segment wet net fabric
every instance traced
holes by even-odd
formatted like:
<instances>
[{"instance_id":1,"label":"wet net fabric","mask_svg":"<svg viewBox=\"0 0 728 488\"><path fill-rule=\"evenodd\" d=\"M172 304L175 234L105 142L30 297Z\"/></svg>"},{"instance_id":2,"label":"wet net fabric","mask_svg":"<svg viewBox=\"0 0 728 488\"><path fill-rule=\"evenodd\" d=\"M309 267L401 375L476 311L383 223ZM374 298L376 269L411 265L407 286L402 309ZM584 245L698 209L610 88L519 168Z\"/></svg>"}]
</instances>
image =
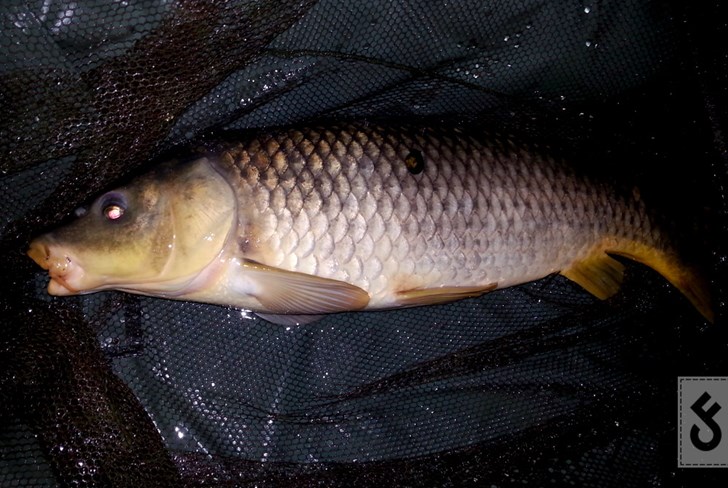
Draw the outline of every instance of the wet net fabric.
<instances>
[{"instance_id":1,"label":"wet net fabric","mask_svg":"<svg viewBox=\"0 0 728 488\"><path fill-rule=\"evenodd\" d=\"M722 323L709 327L680 294L652 271L631 264L623 291L602 303L562 277L553 277L453 304L388 312L339 314L302 327L271 325L241 310L106 292L82 297L50 298L45 291L48 277L23 254L30 237L71 216L75 208L116 182L215 133L336 120L424 120L434 124L479 124L532 137L570 154L581 166L643 186L645 196L696 228L690 243L705 254L721 312L726 273L726 255L725 67L723 8L695 9L635 0L596 2L234 2L192 1L3 2L0 11L0 229L4 266L0 289L0 486L673 486L720 479L715 471L676 469L676 376L725 374L726 334Z\"/></svg>"}]
</instances>

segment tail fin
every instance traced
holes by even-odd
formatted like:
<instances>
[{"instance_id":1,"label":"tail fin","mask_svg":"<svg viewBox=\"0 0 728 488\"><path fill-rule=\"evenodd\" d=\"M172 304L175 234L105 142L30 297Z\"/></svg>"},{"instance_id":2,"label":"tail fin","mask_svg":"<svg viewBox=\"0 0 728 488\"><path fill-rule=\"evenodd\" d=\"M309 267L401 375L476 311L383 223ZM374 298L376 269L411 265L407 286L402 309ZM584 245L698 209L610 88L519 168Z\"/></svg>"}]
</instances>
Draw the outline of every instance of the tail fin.
<instances>
[{"instance_id":1,"label":"tail fin","mask_svg":"<svg viewBox=\"0 0 728 488\"><path fill-rule=\"evenodd\" d=\"M697 268L684 263L674 252L663 251L643 245L632 244L632 249L625 250L606 251L618 255L623 256L645 265L655 270L680 291L709 322L713 323L715 319L710 283Z\"/></svg>"},{"instance_id":2,"label":"tail fin","mask_svg":"<svg viewBox=\"0 0 728 488\"><path fill-rule=\"evenodd\" d=\"M708 321L713 323L715 318L709 282L696 268L683 263L676 253L655 248L642 243L630 241L618 243L615 247L596 246L591 254L585 258L576 262L568 269L562 270L561 274L574 281L598 298L605 299L617 292L623 279L624 268L621 263L610 257L609 254L622 256L650 267L660 274L679 290Z\"/></svg>"}]
</instances>

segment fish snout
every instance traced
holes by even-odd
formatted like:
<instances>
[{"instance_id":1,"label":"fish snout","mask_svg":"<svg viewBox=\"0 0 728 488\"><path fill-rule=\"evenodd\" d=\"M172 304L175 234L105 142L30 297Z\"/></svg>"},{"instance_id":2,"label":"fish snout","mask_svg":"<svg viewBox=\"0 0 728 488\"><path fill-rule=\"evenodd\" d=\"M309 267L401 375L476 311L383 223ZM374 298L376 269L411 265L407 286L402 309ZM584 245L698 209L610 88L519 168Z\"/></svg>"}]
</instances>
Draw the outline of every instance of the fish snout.
<instances>
[{"instance_id":1,"label":"fish snout","mask_svg":"<svg viewBox=\"0 0 728 488\"><path fill-rule=\"evenodd\" d=\"M72 284L84 274L76 262L75 263L71 256L59 249L53 247L39 239L35 239L30 245L26 254L42 268L48 272L51 279L48 285L48 293L57 296L64 296L77 294L80 291Z\"/></svg>"},{"instance_id":2,"label":"fish snout","mask_svg":"<svg viewBox=\"0 0 728 488\"><path fill-rule=\"evenodd\" d=\"M50 252L47 245L37 240L33 240L30 244L27 254L30 258L45 270L48 270L50 266L49 264L50 258Z\"/></svg>"}]
</instances>

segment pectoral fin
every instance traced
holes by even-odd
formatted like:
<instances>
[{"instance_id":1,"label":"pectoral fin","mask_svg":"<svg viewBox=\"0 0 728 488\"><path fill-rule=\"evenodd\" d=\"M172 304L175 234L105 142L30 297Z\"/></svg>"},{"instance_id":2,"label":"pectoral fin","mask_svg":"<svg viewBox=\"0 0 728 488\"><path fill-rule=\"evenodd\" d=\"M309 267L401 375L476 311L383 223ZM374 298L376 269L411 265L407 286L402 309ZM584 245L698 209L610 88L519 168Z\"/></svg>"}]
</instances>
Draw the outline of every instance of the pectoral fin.
<instances>
[{"instance_id":1,"label":"pectoral fin","mask_svg":"<svg viewBox=\"0 0 728 488\"><path fill-rule=\"evenodd\" d=\"M562 275L575 282L593 295L600 299L605 299L610 297L618 291L624 279L624 265L604 252L600 251L582 260L573 263L571 267L561 271Z\"/></svg>"},{"instance_id":2,"label":"pectoral fin","mask_svg":"<svg viewBox=\"0 0 728 488\"><path fill-rule=\"evenodd\" d=\"M468 287L446 287L423 289L415 289L397 292L396 295L396 306L401 307L412 307L417 306L448 303L466 298L476 297L493 290L497 287L497 283L487 285Z\"/></svg>"},{"instance_id":3,"label":"pectoral fin","mask_svg":"<svg viewBox=\"0 0 728 488\"><path fill-rule=\"evenodd\" d=\"M243 265L246 278L253 283L257 291L253 295L266 309L267 313L276 314L313 315L363 309L369 303L369 296L366 291L358 287L342 281L334 280L301 273L288 271L247 260Z\"/></svg>"}]
</instances>

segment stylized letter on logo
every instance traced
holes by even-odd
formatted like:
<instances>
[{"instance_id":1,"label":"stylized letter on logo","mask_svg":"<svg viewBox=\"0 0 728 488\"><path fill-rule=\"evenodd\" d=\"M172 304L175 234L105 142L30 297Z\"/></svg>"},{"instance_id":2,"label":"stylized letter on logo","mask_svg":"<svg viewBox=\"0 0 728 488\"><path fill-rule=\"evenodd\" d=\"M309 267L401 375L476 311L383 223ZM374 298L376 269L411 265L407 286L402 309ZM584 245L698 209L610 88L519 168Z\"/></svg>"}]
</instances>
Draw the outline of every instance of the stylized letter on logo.
<instances>
[{"instance_id":1,"label":"stylized letter on logo","mask_svg":"<svg viewBox=\"0 0 728 488\"><path fill-rule=\"evenodd\" d=\"M693 425L690 431L690 437L691 441L696 448L705 451L709 451L715 449L720 443L722 437L722 433L720 427L713 418L717 412L721 409L721 406L716 402L705 411L703 407L712 397L706 392L704 392L697 401L692 404L690 408L706 425L712 433L711 439L707 442L702 441L699 436L700 429L697 425Z\"/></svg>"}]
</instances>

